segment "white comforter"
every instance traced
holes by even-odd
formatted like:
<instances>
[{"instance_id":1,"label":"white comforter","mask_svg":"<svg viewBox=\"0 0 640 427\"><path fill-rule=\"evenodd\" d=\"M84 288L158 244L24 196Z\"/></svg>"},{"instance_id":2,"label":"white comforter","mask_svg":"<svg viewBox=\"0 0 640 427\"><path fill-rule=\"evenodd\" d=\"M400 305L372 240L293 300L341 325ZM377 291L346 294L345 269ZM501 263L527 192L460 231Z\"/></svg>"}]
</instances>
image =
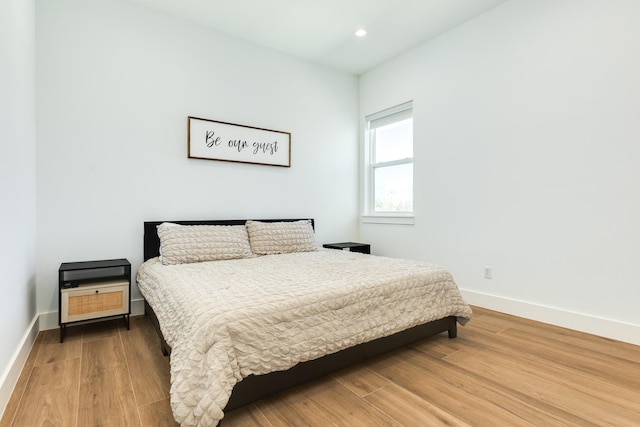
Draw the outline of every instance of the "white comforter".
<instances>
[{"instance_id":1,"label":"white comforter","mask_svg":"<svg viewBox=\"0 0 640 427\"><path fill-rule=\"evenodd\" d=\"M471 310L461 296L449 272L441 267L415 261L394 259L333 250L266 256L246 259L163 266L156 257L144 263L137 272L138 287L157 315L164 336L171 348L171 403L175 418L182 426L212 426L218 423L235 384L252 373L258 375L289 368L300 362L314 359L357 344L392 334L419 324L453 315L463 324L471 317Z\"/></svg>"}]
</instances>

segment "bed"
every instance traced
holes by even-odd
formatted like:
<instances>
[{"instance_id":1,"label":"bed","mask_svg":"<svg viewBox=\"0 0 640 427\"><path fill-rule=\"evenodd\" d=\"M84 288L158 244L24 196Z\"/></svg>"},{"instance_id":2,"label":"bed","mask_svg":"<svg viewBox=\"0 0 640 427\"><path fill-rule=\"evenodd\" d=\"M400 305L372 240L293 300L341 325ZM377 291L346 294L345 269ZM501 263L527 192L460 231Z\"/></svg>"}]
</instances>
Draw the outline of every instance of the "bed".
<instances>
[{"instance_id":1,"label":"bed","mask_svg":"<svg viewBox=\"0 0 640 427\"><path fill-rule=\"evenodd\" d=\"M457 323L465 324L472 312L462 298L450 274L441 267L417 262L318 248L313 239L313 219L268 219L263 220L195 221L152 221L144 223L144 262L137 274L138 286L145 299L145 310L160 337L161 349L165 355L171 354L171 402L176 420L183 425L214 425L223 417L223 413L326 374L427 337L447 331L450 339L457 336ZM214 247L214 260L191 258L193 250L181 240L172 247L170 237L188 231L232 230L235 234L246 230L250 248L248 252L244 240L241 248L230 254L224 248ZM225 237L234 250L239 237ZM189 244L207 239L198 234ZM429 303L424 303L419 298L429 298ZM288 238L295 235L293 244Z\"/></svg>"}]
</instances>

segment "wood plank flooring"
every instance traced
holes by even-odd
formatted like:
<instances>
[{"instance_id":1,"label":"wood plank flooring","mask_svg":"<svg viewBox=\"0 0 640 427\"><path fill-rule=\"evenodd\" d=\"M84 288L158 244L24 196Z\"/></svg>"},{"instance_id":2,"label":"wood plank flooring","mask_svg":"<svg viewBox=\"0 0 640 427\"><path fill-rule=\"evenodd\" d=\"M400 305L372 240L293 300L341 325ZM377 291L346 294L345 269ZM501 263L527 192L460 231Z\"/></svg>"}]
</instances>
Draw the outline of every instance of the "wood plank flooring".
<instances>
[{"instance_id":1,"label":"wood plank flooring","mask_svg":"<svg viewBox=\"0 0 640 427\"><path fill-rule=\"evenodd\" d=\"M442 334L226 414L222 426L453 426L640 426L640 347L593 336L474 307L474 318L467 326L459 328L459 337L451 340ZM0 427L19 426L175 426L169 403L169 359L161 355L158 338L145 317L132 317L130 332L120 320L68 328L65 344L59 344L58 330L40 332L1 422Z\"/></svg>"}]
</instances>

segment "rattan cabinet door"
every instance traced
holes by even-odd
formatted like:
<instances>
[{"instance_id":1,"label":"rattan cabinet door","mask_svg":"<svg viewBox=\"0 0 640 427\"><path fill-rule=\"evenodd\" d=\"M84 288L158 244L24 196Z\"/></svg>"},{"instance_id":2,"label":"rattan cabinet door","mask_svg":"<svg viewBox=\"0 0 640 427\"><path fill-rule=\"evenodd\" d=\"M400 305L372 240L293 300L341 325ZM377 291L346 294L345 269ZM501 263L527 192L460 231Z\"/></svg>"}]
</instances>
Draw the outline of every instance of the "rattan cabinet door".
<instances>
[{"instance_id":1,"label":"rattan cabinet door","mask_svg":"<svg viewBox=\"0 0 640 427\"><path fill-rule=\"evenodd\" d=\"M61 290L61 322L65 323L91 319L128 313L129 287L128 281L113 281L93 284L86 284L78 288L66 289Z\"/></svg>"}]
</instances>

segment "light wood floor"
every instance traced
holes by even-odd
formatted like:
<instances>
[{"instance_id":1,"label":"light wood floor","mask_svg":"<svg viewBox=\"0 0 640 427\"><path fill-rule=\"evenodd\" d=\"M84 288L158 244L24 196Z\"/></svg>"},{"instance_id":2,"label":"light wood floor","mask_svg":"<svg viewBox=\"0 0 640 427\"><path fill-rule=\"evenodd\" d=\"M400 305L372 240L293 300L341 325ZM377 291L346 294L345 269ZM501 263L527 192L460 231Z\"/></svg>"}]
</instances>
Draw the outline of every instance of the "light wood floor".
<instances>
[{"instance_id":1,"label":"light wood floor","mask_svg":"<svg viewBox=\"0 0 640 427\"><path fill-rule=\"evenodd\" d=\"M227 414L221 426L375 426L380 425L451 426L540 426L577 425L640 426L640 347L579 333L474 307L474 318L467 326L459 328L459 338L450 340L443 334ZM0 424L6 426L174 426L169 404L169 360L160 355L158 338L145 317L134 317L128 332L122 322L115 321L70 328L64 344L59 344L57 330L40 333Z\"/></svg>"}]
</instances>

